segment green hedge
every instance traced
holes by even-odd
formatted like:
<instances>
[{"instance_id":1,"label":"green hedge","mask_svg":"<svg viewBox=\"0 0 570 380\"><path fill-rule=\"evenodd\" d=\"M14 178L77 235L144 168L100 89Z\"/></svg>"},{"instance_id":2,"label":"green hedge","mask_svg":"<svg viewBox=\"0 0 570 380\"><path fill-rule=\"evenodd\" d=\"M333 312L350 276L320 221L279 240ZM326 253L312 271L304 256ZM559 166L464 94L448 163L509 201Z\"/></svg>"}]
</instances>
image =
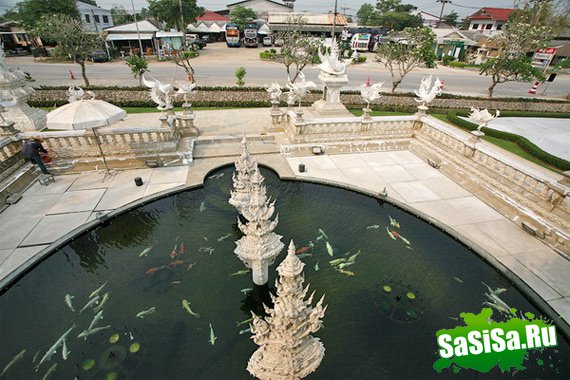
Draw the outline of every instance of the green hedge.
<instances>
[{"instance_id":1,"label":"green hedge","mask_svg":"<svg viewBox=\"0 0 570 380\"><path fill-rule=\"evenodd\" d=\"M216 108L220 107L243 108L248 108L267 107L271 106L270 101L192 101L192 107L211 107ZM113 104L119 107L149 107L154 108L157 104L150 100L130 100L132 101L113 102ZM41 107L50 108L55 106L58 107L66 104L69 102L61 100L63 101L52 102L44 101L28 101L28 104L33 107ZM172 103L176 107L182 107L182 101L176 101Z\"/></svg>"},{"instance_id":2,"label":"green hedge","mask_svg":"<svg viewBox=\"0 0 570 380\"><path fill-rule=\"evenodd\" d=\"M560 170L565 171L570 170L570 162L558 157L552 155L544 151L524 137L514 134L489 128L482 128L482 130L486 135L515 143L524 150L535 157L555 167ZM477 129L477 125L461 118L457 115L467 116L467 113L457 113L453 111L448 111L447 116L448 120L453 123L462 128L472 131ZM559 114L562 115L569 115L567 114Z\"/></svg>"}]
</instances>

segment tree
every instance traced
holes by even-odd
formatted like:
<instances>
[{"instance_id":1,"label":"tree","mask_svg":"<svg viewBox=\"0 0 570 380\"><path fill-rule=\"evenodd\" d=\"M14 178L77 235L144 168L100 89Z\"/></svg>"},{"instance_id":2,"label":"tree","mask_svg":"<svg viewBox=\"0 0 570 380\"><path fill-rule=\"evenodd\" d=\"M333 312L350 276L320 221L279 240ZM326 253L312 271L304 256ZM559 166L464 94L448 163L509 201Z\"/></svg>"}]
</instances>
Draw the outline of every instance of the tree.
<instances>
[{"instance_id":1,"label":"tree","mask_svg":"<svg viewBox=\"0 0 570 380\"><path fill-rule=\"evenodd\" d=\"M276 61L285 65L288 78L290 82L294 83L298 77L300 72L309 64L318 63L318 50L321 46L322 42L313 38L309 38L309 36L299 30L300 25L304 23L302 16L288 17L286 29L276 34L276 39L283 39L283 45L275 57Z\"/></svg>"},{"instance_id":2,"label":"tree","mask_svg":"<svg viewBox=\"0 0 570 380\"><path fill-rule=\"evenodd\" d=\"M245 85L245 81L244 79L246 74L246 70L244 67L240 67L235 71L236 80L236 84L238 87L242 87Z\"/></svg>"},{"instance_id":3,"label":"tree","mask_svg":"<svg viewBox=\"0 0 570 380\"><path fill-rule=\"evenodd\" d=\"M122 6L118 5L114 5L111 9L111 14L115 25L120 25L134 22L134 16L126 11L126 9Z\"/></svg>"},{"instance_id":4,"label":"tree","mask_svg":"<svg viewBox=\"0 0 570 380\"><path fill-rule=\"evenodd\" d=\"M142 81L142 76L145 72L149 71L148 68L148 64L146 60L138 55L132 53L125 62L131 70L134 77L139 79L139 84L141 87L143 86Z\"/></svg>"},{"instance_id":5,"label":"tree","mask_svg":"<svg viewBox=\"0 0 570 380\"><path fill-rule=\"evenodd\" d=\"M84 30L82 21L69 15L63 14L49 14L42 17L38 22L35 28L31 30L32 35L47 39L56 42L59 49L70 56L73 61L80 65L82 74L86 87L89 87L89 81L86 75L85 63L90 53L101 47L102 41L98 35L93 33L89 33Z\"/></svg>"},{"instance_id":6,"label":"tree","mask_svg":"<svg viewBox=\"0 0 570 380\"><path fill-rule=\"evenodd\" d=\"M452 26L455 26L460 22L458 21L459 15L457 12L453 11L443 16L443 21L448 24Z\"/></svg>"},{"instance_id":7,"label":"tree","mask_svg":"<svg viewBox=\"0 0 570 380\"><path fill-rule=\"evenodd\" d=\"M545 47L555 35L555 30L560 26L559 21L553 13L554 0L527 0L520 9L513 13L500 34L490 39L497 47L497 54L480 66L480 75L487 75L491 77L491 84L488 88L488 96L492 97L495 86L498 84L521 79L529 81L534 79L539 80L545 80L542 72L532 66L527 54L534 51L538 48Z\"/></svg>"},{"instance_id":8,"label":"tree","mask_svg":"<svg viewBox=\"0 0 570 380\"><path fill-rule=\"evenodd\" d=\"M364 3L366 4L361 5L360 9L357 11L356 15L358 20L358 24L361 25L370 25L370 20L375 10L373 5Z\"/></svg>"},{"instance_id":9,"label":"tree","mask_svg":"<svg viewBox=\"0 0 570 380\"><path fill-rule=\"evenodd\" d=\"M256 19L257 15L253 9L241 6L242 5L238 5L230 11L229 16L231 22L239 25L239 27L243 29L247 19Z\"/></svg>"},{"instance_id":10,"label":"tree","mask_svg":"<svg viewBox=\"0 0 570 380\"><path fill-rule=\"evenodd\" d=\"M96 2L96 0L79 0L83 3L90 4L88 5L98 6Z\"/></svg>"},{"instance_id":11,"label":"tree","mask_svg":"<svg viewBox=\"0 0 570 380\"><path fill-rule=\"evenodd\" d=\"M196 0L185 0L181 2L178 0L148 0L149 6L149 13L155 18L166 23L168 27L175 27L180 31L185 31L188 23L194 22L196 18L204 14L204 8L196 5ZM182 25L182 17L184 21L186 25ZM180 10L182 7L182 13Z\"/></svg>"},{"instance_id":12,"label":"tree","mask_svg":"<svg viewBox=\"0 0 570 380\"><path fill-rule=\"evenodd\" d=\"M20 21L27 30L32 30L37 24L43 16L54 14L67 15L73 18L79 19L80 16L74 0L25 0L17 4L18 21Z\"/></svg>"},{"instance_id":13,"label":"tree","mask_svg":"<svg viewBox=\"0 0 570 380\"><path fill-rule=\"evenodd\" d=\"M422 26L422 21L420 15L411 15L409 12L418 8L410 4L402 4L400 0L379 0L376 4L376 11L370 16L369 21L371 24L390 27L391 29L398 30L402 30L406 28L414 28Z\"/></svg>"},{"instance_id":14,"label":"tree","mask_svg":"<svg viewBox=\"0 0 570 380\"><path fill-rule=\"evenodd\" d=\"M429 67L434 67L435 55L434 49L436 38L435 34L428 28L407 28L397 33L393 31L389 33L390 42L379 45L376 60L384 65L389 69L392 79L392 94L405 77L405 76L415 68L423 64Z\"/></svg>"}]
</instances>

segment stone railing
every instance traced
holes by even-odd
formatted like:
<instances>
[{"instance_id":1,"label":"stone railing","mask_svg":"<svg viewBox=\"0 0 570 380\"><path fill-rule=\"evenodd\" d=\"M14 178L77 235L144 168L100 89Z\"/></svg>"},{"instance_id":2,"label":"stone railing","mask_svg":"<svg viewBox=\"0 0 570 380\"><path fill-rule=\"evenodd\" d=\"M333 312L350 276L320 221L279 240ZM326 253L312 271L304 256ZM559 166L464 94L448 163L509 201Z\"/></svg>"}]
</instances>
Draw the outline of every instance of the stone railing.
<instances>
[{"instance_id":1,"label":"stone railing","mask_svg":"<svg viewBox=\"0 0 570 380\"><path fill-rule=\"evenodd\" d=\"M23 158L21 154L22 148L22 143L13 137L2 137L0 140L0 180L11 174L12 170L18 162L22 161Z\"/></svg>"},{"instance_id":2,"label":"stone railing","mask_svg":"<svg viewBox=\"0 0 570 380\"><path fill-rule=\"evenodd\" d=\"M416 140L410 144L410 150L437 166L450 177L486 201L530 233L545 240L548 244L564 253L570 253L570 186L564 182L564 177L538 168L533 168L531 163L521 164L519 159L514 159L494 147L481 143L469 134L444 125L429 117L423 117L422 126L416 134Z\"/></svg>"},{"instance_id":3,"label":"stone railing","mask_svg":"<svg viewBox=\"0 0 570 380\"><path fill-rule=\"evenodd\" d=\"M414 128L418 120L416 116L370 117L366 118L362 117L344 117L321 119L316 120L314 119L305 120L293 111L289 111L290 119L285 128L292 143L305 143L318 142L322 143L340 141L365 140L375 140L404 139L412 137Z\"/></svg>"},{"instance_id":4,"label":"stone railing","mask_svg":"<svg viewBox=\"0 0 570 380\"><path fill-rule=\"evenodd\" d=\"M180 139L180 134L176 129L160 127L115 128L109 127L96 129L96 134L91 130L81 130L50 132L23 132L16 135L20 139L38 137L44 140L43 144L49 152L55 166L67 167L72 162L101 157L100 147L107 160L125 161L131 159L139 159L167 155L178 155L177 146Z\"/></svg>"}]
</instances>

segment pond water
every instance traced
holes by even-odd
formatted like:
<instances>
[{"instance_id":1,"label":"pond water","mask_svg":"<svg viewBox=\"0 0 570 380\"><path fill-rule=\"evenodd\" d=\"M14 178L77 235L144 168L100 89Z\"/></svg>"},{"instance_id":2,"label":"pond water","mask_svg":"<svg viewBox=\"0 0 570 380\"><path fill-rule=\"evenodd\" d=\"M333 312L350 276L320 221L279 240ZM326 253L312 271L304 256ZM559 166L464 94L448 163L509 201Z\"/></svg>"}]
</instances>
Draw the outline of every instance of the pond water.
<instances>
[{"instance_id":1,"label":"pond water","mask_svg":"<svg viewBox=\"0 0 570 380\"><path fill-rule=\"evenodd\" d=\"M257 348L246 329L252 303L251 276L233 252L236 240L242 236L236 225L236 210L228 204L232 166L215 171L201 188L176 194L141 206L81 235L48 257L0 295L0 372L19 352L26 351L4 372L4 379L42 378L48 371L53 379L245 379L252 378L245 369L249 357ZM293 238L298 248L305 247L305 283L328 303L323 329L316 333L327 349L322 363L310 379L540 378L569 378L569 343L559 334L558 347L530 353L525 370L502 373L496 368L485 374L471 370L434 372L433 363L438 359L435 332L460 325L460 312L480 313L487 287L508 289L500 296L511 308L541 314L506 278L453 238L409 213L371 197L342 189L309 183L280 181L272 171L262 169L269 194L275 199L279 220L277 230L286 246ZM74 326L66 340L66 361L60 346L50 359L43 357L65 332ZM351 265L339 270L328 262L358 254ZM276 266L285 256L285 249L270 270L270 287L274 287ZM82 310L97 288L100 304ZM78 337L95 320L96 333L85 337ZM189 303L193 316L181 305L184 299ZM327 252L326 241L333 247L333 258ZM213 346L210 342L211 332L218 338ZM64 300L67 294L74 311ZM103 319L94 318L99 310Z\"/></svg>"}]
</instances>

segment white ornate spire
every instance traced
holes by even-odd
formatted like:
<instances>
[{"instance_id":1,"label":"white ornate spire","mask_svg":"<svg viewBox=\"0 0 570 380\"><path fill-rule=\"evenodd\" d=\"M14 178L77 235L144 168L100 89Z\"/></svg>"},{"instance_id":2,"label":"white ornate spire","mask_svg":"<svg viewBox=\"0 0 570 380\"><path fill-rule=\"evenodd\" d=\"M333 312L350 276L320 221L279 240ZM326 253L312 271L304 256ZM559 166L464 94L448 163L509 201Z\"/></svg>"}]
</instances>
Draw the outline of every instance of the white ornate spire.
<instances>
[{"instance_id":1,"label":"white ornate spire","mask_svg":"<svg viewBox=\"0 0 570 380\"><path fill-rule=\"evenodd\" d=\"M284 245L281 241L282 236L278 235L273 232L278 223L277 215L274 220L270 220L275 210L274 202L267 198L265 186L263 184L264 179L256 165L255 170L249 177L250 183L248 187L248 204L241 209L242 215L249 221L245 224L241 223L238 217L238 225L244 236L236 242L237 247L234 252L244 263L247 267L252 269L253 282L258 285L263 285L267 283L268 279L268 266L272 264L279 253L283 250Z\"/></svg>"},{"instance_id":2,"label":"white ornate spire","mask_svg":"<svg viewBox=\"0 0 570 380\"><path fill-rule=\"evenodd\" d=\"M235 163L235 167L236 169L233 175L233 188L235 189L230 192L231 196L230 195L229 203L237 209L239 213L243 213L243 210L247 205L249 201L249 196L250 178L251 174L257 170L257 162L250 156L248 149L247 142L244 135L244 137L241 142L243 147L242 154Z\"/></svg>"},{"instance_id":3,"label":"white ornate spire","mask_svg":"<svg viewBox=\"0 0 570 380\"><path fill-rule=\"evenodd\" d=\"M268 315L265 319L255 316L251 328L253 341L261 347L251 357L248 363L247 370L254 376L263 380L275 379L292 380L304 378L317 369L323 359L325 349L321 341L309 334L317 332L322 327L322 322L327 306L323 306L324 294L313 309L311 305L313 298L314 292L305 300L309 287L303 288L304 279L302 274L304 265L296 255L293 241L291 241L289 247L287 256L277 269L280 277L276 282L277 296L272 295L273 309L265 308Z\"/></svg>"}]
</instances>

